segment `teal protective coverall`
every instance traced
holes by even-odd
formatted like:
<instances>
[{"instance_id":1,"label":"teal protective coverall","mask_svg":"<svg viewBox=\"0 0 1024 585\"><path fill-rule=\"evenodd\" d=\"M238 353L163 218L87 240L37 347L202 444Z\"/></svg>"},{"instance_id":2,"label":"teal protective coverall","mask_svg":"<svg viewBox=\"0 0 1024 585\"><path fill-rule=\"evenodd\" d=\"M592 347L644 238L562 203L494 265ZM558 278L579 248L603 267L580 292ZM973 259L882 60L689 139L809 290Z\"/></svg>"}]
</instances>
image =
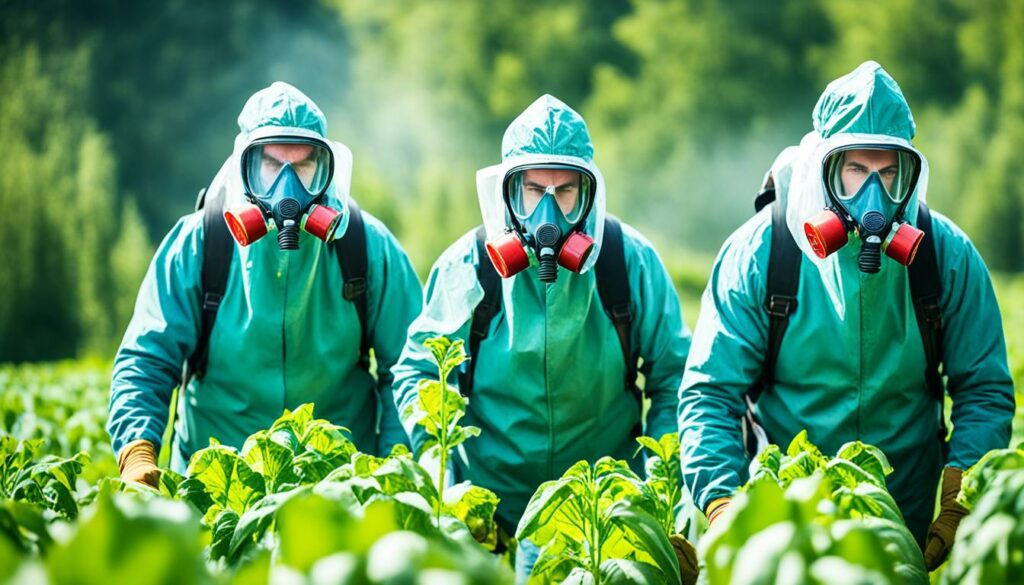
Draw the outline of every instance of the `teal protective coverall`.
<instances>
[{"instance_id":1,"label":"teal protective coverall","mask_svg":"<svg viewBox=\"0 0 1024 585\"><path fill-rule=\"evenodd\" d=\"M368 260L367 328L376 360L376 379L359 364L361 326L354 304L342 297L343 280L335 248L301 230L298 250L280 251L275 231L244 248L236 243L225 291L209 341L209 360L204 377L193 379L178 398L172 468L183 473L192 453L208 445L211 437L239 449L248 435L269 426L284 410L309 402L315 403L315 414L350 429L354 443L362 452L388 452L394 443L409 443L397 417L391 392L392 368L404 344L408 325L421 310L421 285L404 251L384 224L363 211ZM141 286L135 310L114 362L108 428L115 453L132 440L145 439L159 446L166 426L172 391L180 382L182 367L195 348L200 329L203 246L203 212L183 216L161 243ZM294 87L278 82L252 96L240 114L235 149L211 185L207 201L220 189L228 207L244 202L239 157L254 136L293 131L326 136L326 119L317 106ZM335 163L335 175L322 203L343 214L337 237L347 229L352 157L346 146L330 141Z\"/></svg>"},{"instance_id":2,"label":"teal protective coverall","mask_svg":"<svg viewBox=\"0 0 1024 585\"><path fill-rule=\"evenodd\" d=\"M603 310L592 268L599 251L594 252L579 274L560 267L557 281L549 285L539 281L536 264L502 282L502 304L478 350L472 391L463 424L481 427L481 435L464 442L466 460L454 457L457 478L494 490L501 500L497 513L500 524L512 534L534 490L544 481L555 479L579 459L594 461L604 455L630 460L642 471L641 462L633 458L637 445L631 432L642 416L635 396L624 387L625 362L615 328ZM652 400L643 432L656 437L676 430L677 391L689 345L689 333L683 324L677 297L671 281L654 248L635 230L623 223L625 260L635 318L631 333L632 348L642 359L646 394ZM551 96L542 96L510 124L502 143L503 163L478 171L478 194L489 239L503 232L508 224L502 197L502 180L509 169L531 163L560 163L588 169L597 179L595 201L584 230L601 246L605 209L603 179L592 161L593 148L585 122L574 110ZM476 275L477 263L491 260L478 257L473 231L458 239L434 264L426 285L424 311L413 324L399 363L395 366L395 396L400 412L416 398L417 381L437 377L437 370L422 342L433 336L468 339L473 311L484 295ZM417 448L423 437L408 420L405 425Z\"/></svg>"},{"instance_id":3,"label":"teal protective coverall","mask_svg":"<svg viewBox=\"0 0 1024 585\"><path fill-rule=\"evenodd\" d=\"M910 109L895 81L877 63L869 62L829 85L813 112L814 127L797 150L787 149L776 175L790 181L781 202L786 206L787 224L803 252L796 309L792 315L779 352L774 385L762 394L754 409L771 442L785 446L804 428L825 453L835 453L844 442L858 440L881 447L895 470L886 481L914 536L922 543L933 515L936 489L943 465L966 469L990 449L1007 446L1015 404L1001 320L988 270L967 236L947 218L932 211L934 241L942 283L943 357L953 428L947 456L938 437L940 405L928 392L925 379L925 354L912 303L907 268L883 256L880 273L866 274L857 269L861 240L853 234L845 246L823 260L812 253L802 224L827 205L821 166L829 152L840 147L855 145L909 148L915 129ZM747 458L741 436L744 395L761 372L766 351L769 319L764 306L771 237L771 208L767 207L732 234L721 249L708 284L680 392L679 417L684 478L701 510L717 498L729 496L747 479ZM913 224L927 190L928 162L921 156L923 168L905 215Z\"/></svg>"}]
</instances>

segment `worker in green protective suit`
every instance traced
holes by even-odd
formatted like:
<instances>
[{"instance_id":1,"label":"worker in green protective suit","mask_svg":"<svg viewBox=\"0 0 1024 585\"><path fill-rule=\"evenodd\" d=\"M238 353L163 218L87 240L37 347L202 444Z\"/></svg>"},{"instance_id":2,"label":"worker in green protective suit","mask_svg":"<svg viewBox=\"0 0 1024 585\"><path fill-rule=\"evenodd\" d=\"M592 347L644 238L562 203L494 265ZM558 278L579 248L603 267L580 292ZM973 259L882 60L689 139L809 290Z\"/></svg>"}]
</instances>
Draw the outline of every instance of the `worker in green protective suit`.
<instances>
[{"instance_id":1,"label":"worker in green protective suit","mask_svg":"<svg viewBox=\"0 0 1024 585\"><path fill-rule=\"evenodd\" d=\"M928 162L911 144L916 128L908 105L896 82L877 63L867 62L829 85L813 110L814 127L797 148L787 149L771 171L776 179L777 205L784 205L784 221L799 248L796 303L774 360L774 373L750 410L771 443L786 445L803 429L828 454L852 439L880 446L895 469L886 482L924 553L929 571L938 566L949 551L957 525L966 511L955 502L962 472L990 449L1007 446L1015 404L1000 316L987 268L967 236L946 217L931 211L930 242L923 243L916 222L928 188ZM692 348L680 392L679 419L684 477L699 507L714 521L726 508L730 497L746 478L747 458L740 422L746 411L745 398L764 369L769 347L769 314L765 307L769 256L772 245L772 207L767 207L730 236L720 252L706 290ZM912 301L908 269L918 245L934 245L941 287L942 361L952 408L953 431L947 446L940 436L942 405L928 389L924 343ZM933 522L935 495L942 476L941 511Z\"/></svg>"},{"instance_id":2,"label":"worker in green protective suit","mask_svg":"<svg viewBox=\"0 0 1024 585\"><path fill-rule=\"evenodd\" d=\"M609 456L630 460L639 472L643 465L633 457L641 421L645 434L657 437L676 430L677 391L689 345L689 333L683 323L675 289L656 251L636 230L618 223L624 262L615 273L594 276L604 266L599 257L610 244L606 227L604 182L593 160L593 147L586 124L576 111L547 94L530 105L506 130L502 144L502 163L478 171L477 182L485 232L468 232L447 249L433 266L426 285L424 311L413 324L395 372L395 398L415 447L421 446L423 436L403 414L417 397L417 382L438 375L423 341L439 335L468 340L474 324L474 312L486 296L477 273L480 265L501 275L496 314L484 326L487 335L469 355L473 378L450 379L469 399L464 423L482 428L481 435L464 443L465 459L455 457L455 476L495 491L501 500L495 517L506 532L513 533L529 499L542 482L558 478L575 462ZM629 286L632 320L623 340L603 307L598 282L602 277ZM627 388L628 361L643 358L644 394L652 400L645 422L633 388ZM519 566L520 579L530 569ZM623 347L631 347L627 360Z\"/></svg>"},{"instance_id":3,"label":"worker in green protective suit","mask_svg":"<svg viewBox=\"0 0 1024 585\"><path fill-rule=\"evenodd\" d=\"M108 428L124 479L156 485L159 474L155 460L167 423L172 394L187 361L194 369L197 347L205 345L204 364L179 392L170 467L184 473L190 456L214 439L239 449L248 435L269 425L285 410L312 401L317 415L347 428L358 450L386 454L394 443L408 443L393 403L390 371L404 344L407 327L421 309L421 285L403 249L382 223L350 204L351 152L342 144L327 140L325 116L311 99L289 84L277 82L251 96L241 112L235 147L204 195L212 216L201 210L181 218L161 244L142 283L134 313L114 362ZM217 236L224 240L226 280L222 299L204 292L206 279L218 266L203 254L214 249ZM359 242L343 249L357 259L363 253L364 294L351 296L339 254L341 242ZM376 358L376 380L369 371L368 348ZM213 306L212 327L204 332L204 320Z\"/></svg>"}]
</instances>

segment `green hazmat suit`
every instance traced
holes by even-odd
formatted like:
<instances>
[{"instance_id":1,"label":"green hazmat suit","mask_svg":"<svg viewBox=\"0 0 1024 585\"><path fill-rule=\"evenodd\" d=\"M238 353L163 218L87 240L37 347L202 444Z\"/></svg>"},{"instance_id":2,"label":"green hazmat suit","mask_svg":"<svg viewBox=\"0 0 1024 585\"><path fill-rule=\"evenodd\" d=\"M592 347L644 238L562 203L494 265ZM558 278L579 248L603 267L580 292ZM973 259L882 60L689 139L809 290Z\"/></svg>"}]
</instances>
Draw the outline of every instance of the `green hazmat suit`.
<instances>
[{"instance_id":1,"label":"green hazmat suit","mask_svg":"<svg viewBox=\"0 0 1024 585\"><path fill-rule=\"evenodd\" d=\"M845 441L860 440L882 448L895 470L886 481L913 534L922 544L933 514L936 489L943 465L966 469L990 449L1007 446L1015 404L1000 316L987 267L966 235L946 217L933 211L933 235L942 283L943 361L952 408L953 431L946 455L938 437L940 405L928 392L925 380L925 356L912 302L907 268L884 257L879 274L863 274L858 268L859 238L852 236L848 244L823 260L812 253L802 224L827 205L821 166L828 153L839 147L854 145L899 147L910 150L915 128L911 112L897 84L877 63L868 62L828 86L814 110L814 131L782 155L772 173L781 179L787 224L802 251L797 303L779 352L774 385L763 393L754 408L771 442L786 446L802 428L825 453L834 453ZM730 496L747 478L747 459L742 441L740 417L745 410L744 395L760 373L766 351L769 319L764 306L772 226L769 206L728 237L718 256L706 291L680 393L679 418L684 479L701 510L718 497ZM921 154L922 170L905 215L914 224L919 202L925 201L928 181L927 161Z\"/></svg>"},{"instance_id":2,"label":"green hazmat suit","mask_svg":"<svg viewBox=\"0 0 1024 585\"><path fill-rule=\"evenodd\" d=\"M270 425L283 411L313 401L316 415L348 428L357 447L364 452L388 452L393 444L407 441L391 397L391 369L404 344L407 327L422 307L420 282L399 243L381 222L363 211L367 251L367 327L376 360L376 379L359 363L361 326L354 304L343 297L343 279L335 248L300 230L299 250L280 251L275 230L245 248L235 244L225 291L210 338L208 367L202 379L194 378L179 396L171 467L182 473L192 452L207 446L211 437L239 449L248 435ZM167 420L172 391L179 383L183 364L194 350L200 330L203 247L203 212L183 216L159 246L141 286L135 310L114 363L108 426L115 452L134 439L146 439L160 446ZM246 146L259 136L284 134L326 136L326 118L311 100L292 86L278 82L252 96L241 112L234 151L211 184L207 202L220 191L228 208L244 202L239 159ZM336 173L322 203L342 213L337 238L349 227L347 207L353 157L345 145L331 141Z\"/></svg>"},{"instance_id":3,"label":"green hazmat suit","mask_svg":"<svg viewBox=\"0 0 1024 585\"><path fill-rule=\"evenodd\" d=\"M481 427L481 436L465 441L465 459L455 456L457 477L495 491L501 500L496 516L504 529L513 532L532 494L543 481L555 479L579 459L593 461L605 455L632 460L638 471L643 467L633 456L637 446L631 432L642 416L637 401L624 385L625 362L615 329L601 306L593 268L599 248L577 274L560 267L556 283L544 284L538 278L536 264L502 282L501 308L490 324L489 333L471 359L476 361L473 387L463 424ZM625 259L635 318L631 333L632 348L643 360L642 370L651 402L644 433L656 437L675 430L676 394L689 344L689 333L682 321L678 300L671 281L655 249L635 230L623 223ZM501 234L507 227L501 191L502 179L511 168L530 163L566 163L587 169L596 177L595 201L584 230L601 246L605 211L604 181L592 161L593 149L585 122L575 111L551 96L543 96L513 121L504 135L502 164L483 169L477 174L478 194L489 239ZM484 296L476 275L476 263L490 259L478 257L474 231L458 239L434 264L426 285L424 311L413 324L399 363L395 366L395 397L401 414L416 398L417 381L438 376L424 341L433 336L468 339L474 309ZM406 420L415 448L422 444L423 434Z\"/></svg>"}]
</instances>

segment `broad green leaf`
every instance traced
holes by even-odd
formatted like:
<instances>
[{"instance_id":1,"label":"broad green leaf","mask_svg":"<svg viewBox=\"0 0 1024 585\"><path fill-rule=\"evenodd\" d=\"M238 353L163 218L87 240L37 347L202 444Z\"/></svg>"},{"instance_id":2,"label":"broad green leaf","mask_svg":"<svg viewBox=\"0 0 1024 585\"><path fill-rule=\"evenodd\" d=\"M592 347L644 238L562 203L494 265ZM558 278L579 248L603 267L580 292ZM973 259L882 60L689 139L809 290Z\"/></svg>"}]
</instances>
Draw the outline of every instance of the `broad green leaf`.
<instances>
[{"instance_id":1,"label":"broad green leaf","mask_svg":"<svg viewBox=\"0 0 1024 585\"><path fill-rule=\"evenodd\" d=\"M817 446L812 443L807 436L807 429L804 429L797 433L797 434L790 443L790 447L786 448L785 453L787 457L794 457L806 452L817 459L825 459L825 457L818 448Z\"/></svg>"},{"instance_id":2,"label":"broad green leaf","mask_svg":"<svg viewBox=\"0 0 1024 585\"><path fill-rule=\"evenodd\" d=\"M448 442L449 449L456 447L469 438L480 436L481 430L477 427L473 426L461 427L457 426L449 433Z\"/></svg>"},{"instance_id":3,"label":"broad green leaf","mask_svg":"<svg viewBox=\"0 0 1024 585\"><path fill-rule=\"evenodd\" d=\"M278 552L280 562L305 573L320 559L338 551L347 550L358 537L356 520L345 507L315 494L307 494L290 499L277 511L277 530L280 537L280 545Z\"/></svg>"},{"instance_id":4,"label":"broad green leaf","mask_svg":"<svg viewBox=\"0 0 1024 585\"><path fill-rule=\"evenodd\" d=\"M256 543L264 535L271 524L277 511L287 502L293 498L311 492L311 486L301 486L285 492L269 494L262 498L236 520L236 525L231 535L225 555L230 559L236 559L246 552L246 548Z\"/></svg>"},{"instance_id":5,"label":"broad green leaf","mask_svg":"<svg viewBox=\"0 0 1024 585\"><path fill-rule=\"evenodd\" d=\"M662 448L660 443L656 440L647 436L641 436L636 438L636 440L640 445L634 455L638 454L645 448L652 453L651 454L660 458L662 455Z\"/></svg>"},{"instance_id":6,"label":"broad green leaf","mask_svg":"<svg viewBox=\"0 0 1024 585\"><path fill-rule=\"evenodd\" d=\"M364 476L369 476L381 466L385 463L386 459L363 453L355 453L351 461L352 471L355 475ZM331 475L335 475L333 471Z\"/></svg>"},{"instance_id":7,"label":"broad green leaf","mask_svg":"<svg viewBox=\"0 0 1024 585\"><path fill-rule=\"evenodd\" d=\"M342 481L333 481L325 480L313 486L313 493L327 499L335 502L342 506L353 515L359 514L362 509L362 504L374 495L382 493L376 480L372 478L355 477Z\"/></svg>"},{"instance_id":8,"label":"broad green leaf","mask_svg":"<svg viewBox=\"0 0 1024 585\"><path fill-rule=\"evenodd\" d=\"M181 487L187 487L186 499L192 502L206 502L201 496L192 496L193 492L202 491L208 496L209 506L204 515L204 522L209 526L222 509L230 509L240 515L265 494L265 486L263 477L251 469L233 448L221 445L214 445L196 452L190 461L188 472L189 478Z\"/></svg>"},{"instance_id":9,"label":"broad green leaf","mask_svg":"<svg viewBox=\"0 0 1024 585\"><path fill-rule=\"evenodd\" d=\"M597 582L593 574L589 570L579 567L572 569L572 570L562 583L562 585L593 585Z\"/></svg>"},{"instance_id":10,"label":"broad green leaf","mask_svg":"<svg viewBox=\"0 0 1024 585\"><path fill-rule=\"evenodd\" d=\"M614 521L618 528L623 531L631 544L637 549L649 555L663 574L666 583L679 584L679 570L678 561L667 535L656 519L645 512L628 500L620 500L611 505L605 513L608 518Z\"/></svg>"},{"instance_id":11,"label":"broad green leaf","mask_svg":"<svg viewBox=\"0 0 1024 585\"><path fill-rule=\"evenodd\" d=\"M832 498L840 512L844 512L842 516L854 518L868 516L873 516L885 519L900 524L904 523L903 516L891 495L883 488L871 483L862 483L851 490L850 488L838 488L833 494Z\"/></svg>"},{"instance_id":12,"label":"broad green leaf","mask_svg":"<svg viewBox=\"0 0 1024 585\"><path fill-rule=\"evenodd\" d=\"M241 455L253 470L263 476L267 492L272 493L279 491L284 487L297 483L299 479L292 466L294 455L286 433L272 433L268 431L261 431L249 436L242 448Z\"/></svg>"},{"instance_id":13,"label":"broad green leaf","mask_svg":"<svg viewBox=\"0 0 1024 585\"><path fill-rule=\"evenodd\" d=\"M65 543L52 547L45 560L46 572L51 583L180 583L184 585L213 581L206 569L201 548L200 525L194 512L185 503L160 497L148 497L124 493L101 492L89 513L84 515L72 537Z\"/></svg>"},{"instance_id":14,"label":"broad green leaf","mask_svg":"<svg viewBox=\"0 0 1024 585\"><path fill-rule=\"evenodd\" d=\"M583 542L560 537L552 540L540 548L537 560L530 575L529 583L561 583L575 570L580 569L586 570L584 555L582 550Z\"/></svg>"},{"instance_id":15,"label":"broad green leaf","mask_svg":"<svg viewBox=\"0 0 1024 585\"><path fill-rule=\"evenodd\" d=\"M160 484L159 490L160 494L166 497L173 498L177 497L180 484L184 481L184 477L170 469L162 468L161 471L159 484Z\"/></svg>"},{"instance_id":16,"label":"broad green leaf","mask_svg":"<svg viewBox=\"0 0 1024 585\"><path fill-rule=\"evenodd\" d=\"M727 583L739 585L785 583L797 583L802 582L791 579L784 579L780 574L784 556L795 548L794 553L800 556L800 549L794 546L801 539L800 530L796 523L789 521L782 521L765 527L744 540L736 549L733 557L726 563L721 562L727 558L722 555L708 557L708 577L726 574L728 578L725 582L718 579L709 580L713 583Z\"/></svg>"},{"instance_id":17,"label":"broad green leaf","mask_svg":"<svg viewBox=\"0 0 1024 585\"><path fill-rule=\"evenodd\" d=\"M926 583L928 578L924 562L923 552L904 523L883 518L866 518L860 522L876 536L890 558L894 560L896 574L902 576L904 582L910 582L923 578Z\"/></svg>"},{"instance_id":18,"label":"broad green leaf","mask_svg":"<svg viewBox=\"0 0 1024 585\"><path fill-rule=\"evenodd\" d=\"M828 552L851 563L879 573L885 577L889 582L894 582L896 578L894 566L897 559L890 557L877 533L871 530L867 524L852 520L841 520L832 524L831 531L833 543Z\"/></svg>"},{"instance_id":19,"label":"broad green leaf","mask_svg":"<svg viewBox=\"0 0 1024 585\"><path fill-rule=\"evenodd\" d=\"M44 553L52 542L46 519L41 508L28 502L5 499L0 504L0 535L23 553L32 554Z\"/></svg>"},{"instance_id":20,"label":"broad green leaf","mask_svg":"<svg viewBox=\"0 0 1024 585\"><path fill-rule=\"evenodd\" d=\"M777 479L780 471L783 456L778 445L770 444L763 450L757 456L752 464L751 476L754 476L761 472L765 472L770 473L770 476Z\"/></svg>"},{"instance_id":21,"label":"broad green leaf","mask_svg":"<svg viewBox=\"0 0 1024 585\"><path fill-rule=\"evenodd\" d=\"M571 479L565 478L541 484L530 500L523 515L520 520L516 534L518 540L529 539L537 530L551 522L562 506L576 496L576 489Z\"/></svg>"},{"instance_id":22,"label":"broad green leaf","mask_svg":"<svg viewBox=\"0 0 1024 585\"><path fill-rule=\"evenodd\" d=\"M600 567L600 583L648 585L654 583L679 583L679 574L677 568L674 580L664 573L653 566L642 562L624 559L610 559L603 562Z\"/></svg>"},{"instance_id":23,"label":"broad green leaf","mask_svg":"<svg viewBox=\"0 0 1024 585\"><path fill-rule=\"evenodd\" d=\"M877 484L885 487L885 477L892 473L893 469L884 453L880 448L857 441L844 444L837 453L836 458L848 460L878 479Z\"/></svg>"},{"instance_id":24,"label":"broad green leaf","mask_svg":"<svg viewBox=\"0 0 1024 585\"><path fill-rule=\"evenodd\" d=\"M387 459L372 475L378 482L383 492L393 495L402 492L411 492L418 493L433 505L439 498L438 492L428 472L421 466L410 458L406 457Z\"/></svg>"},{"instance_id":25,"label":"broad green leaf","mask_svg":"<svg viewBox=\"0 0 1024 585\"><path fill-rule=\"evenodd\" d=\"M788 486L793 480L801 478L806 478L811 476L820 469L824 469L826 465L823 458L819 461L813 453L805 451L800 451L796 455L784 458L779 470L778 477L783 486Z\"/></svg>"},{"instance_id":26,"label":"broad green leaf","mask_svg":"<svg viewBox=\"0 0 1024 585\"><path fill-rule=\"evenodd\" d=\"M1002 449L989 451L973 466L964 473L960 492L956 500L970 511L975 505L999 471L1015 470L1021 473L1024 468L1024 449L1018 448L1016 449Z\"/></svg>"},{"instance_id":27,"label":"broad green leaf","mask_svg":"<svg viewBox=\"0 0 1024 585\"><path fill-rule=\"evenodd\" d=\"M439 366L439 370L446 374L453 371L467 359L464 350L464 342L460 339L452 341L445 337L441 336L428 339L424 342L425 347L431 350L435 361Z\"/></svg>"},{"instance_id":28,"label":"broad green leaf","mask_svg":"<svg viewBox=\"0 0 1024 585\"><path fill-rule=\"evenodd\" d=\"M857 465L850 461L838 458L830 461L826 467L825 474L836 486L842 486L853 488L863 483L872 483L881 487L885 487L884 477L880 477L876 475L869 473Z\"/></svg>"},{"instance_id":29,"label":"broad green leaf","mask_svg":"<svg viewBox=\"0 0 1024 585\"><path fill-rule=\"evenodd\" d=\"M208 548L208 553L211 559L215 560L224 558L231 562L230 555L231 545L231 541L239 521L239 514L233 510L229 509L221 509L219 513L213 520L211 526L211 542Z\"/></svg>"},{"instance_id":30,"label":"broad green leaf","mask_svg":"<svg viewBox=\"0 0 1024 585\"><path fill-rule=\"evenodd\" d=\"M490 551L494 550L497 544L498 534L498 526L493 518L500 500L494 492L467 482L463 482L445 491L445 503L446 511L466 524L474 539Z\"/></svg>"}]
</instances>

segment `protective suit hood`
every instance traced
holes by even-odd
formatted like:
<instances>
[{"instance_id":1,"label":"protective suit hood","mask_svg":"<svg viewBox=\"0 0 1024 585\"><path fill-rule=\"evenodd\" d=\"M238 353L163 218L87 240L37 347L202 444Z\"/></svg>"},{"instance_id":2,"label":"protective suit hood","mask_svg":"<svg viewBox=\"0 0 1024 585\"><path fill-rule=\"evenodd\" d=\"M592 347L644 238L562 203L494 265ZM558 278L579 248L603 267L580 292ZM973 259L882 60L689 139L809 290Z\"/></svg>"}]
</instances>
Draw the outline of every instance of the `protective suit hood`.
<instances>
[{"instance_id":1,"label":"protective suit hood","mask_svg":"<svg viewBox=\"0 0 1024 585\"><path fill-rule=\"evenodd\" d=\"M229 208L246 202L242 181L241 156L246 149L253 141L270 137L307 137L325 141L331 149L334 160L334 174L321 203L342 214L336 234L339 239L346 231L349 219L347 211L350 192L353 158L350 149L344 144L326 139L326 118L318 107L310 98L288 83L277 81L249 97L238 118L239 132L235 139L233 152L223 164L211 184L210 193L225 190L225 207Z\"/></svg>"},{"instance_id":2,"label":"protective suit hood","mask_svg":"<svg viewBox=\"0 0 1024 585\"><path fill-rule=\"evenodd\" d=\"M807 257L824 275L832 271L857 270L856 265L845 266L847 254L834 254L824 259L819 259L804 236L804 223L828 205L828 199L822 173L822 167L827 156L838 148L862 145L866 148L899 148L915 153L921 162L920 176L904 212L905 219L912 224L916 223L918 202L925 202L928 183L928 161L911 143L916 129L910 109L896 81L875 61L867 61L850 73L830 83L816 104L813 115L814 130L805 135L792 162L792 177L786 198L787 224L799 247ZM831 286L834 301L843 296ZM857 248L852 241L849 247Z\"/></svg>"},{"instance_id":3,"label":"protective suit hood","mask_svg":"<svg viewBox=\"0 0 1024 585\"><path fill-rule=\"evenodd\" d=\"M586 273L595 263L601 248L606 210L605 187L603 177L593 161L593 146L585 121L575 110L553 96L545 94L536 100L508 126L502 141L502 163L480 169L476 176L478 196L487 238L492 239L502 234L510 225L502 194L503 179L510 170L527 164L562 164L580 167L590 172L595 178L594 203L583 229L595 242L594 250L582 267L580 273Z\"/></svg>"}]
</instances>

